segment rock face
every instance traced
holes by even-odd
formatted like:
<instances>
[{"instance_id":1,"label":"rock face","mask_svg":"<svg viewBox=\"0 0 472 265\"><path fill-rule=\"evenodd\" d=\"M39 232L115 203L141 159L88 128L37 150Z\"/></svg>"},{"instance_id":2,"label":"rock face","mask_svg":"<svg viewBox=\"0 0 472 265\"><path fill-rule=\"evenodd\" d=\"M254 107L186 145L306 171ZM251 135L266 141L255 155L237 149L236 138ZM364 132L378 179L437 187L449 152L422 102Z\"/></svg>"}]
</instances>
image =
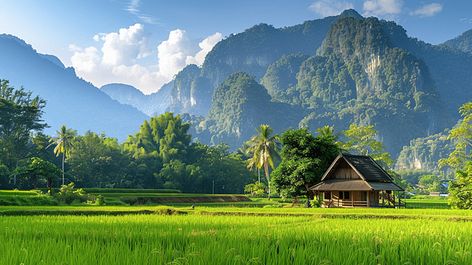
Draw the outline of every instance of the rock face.
<instances>
[{"instance_id":1,"label":"rock face","mask_svg":"<svg viewBox=\"0 0 472 265\"><path fill-rule=\"evenodd\" d=\"M218 43L208 55L202 67L190 66L177 75L172 94L172 110L202 116L209 115L195 124L203 142L226 142L234 148L249 137L237 123L228 120L243 118L249 124L255 124L261 121L270 122L283 116L285 129L289 127L306 126L313 130L324 125L334 125L337 131L344 129L351 123L372 124L379 133L378 138L383 141L389 151L395 156L413 139L435 134L452 125L458 117L457 110L460 105L472 98L472 56L462 51L428 44L407 36L406 31L397 24L374 18L364 18L351 9L338 16L306 22L292 27L277 28L264 24L257 25L241 33L232 35ZM231 83L240 80L231 75L243 71L265 87L270 98L261 97L259 101L242 104L231 96L241 97L241 94L221 90L235 88ZM285 113L257 110L254 120L249 119L249 109L258 104L270 109L268 102L283 103ZM294 108L298 108L298 115L287 114ZM207 99L212 95L213 101Z\"/></svg>"},{"instance_id":2,"label":"rock face","mask_svg":"<svg viewBox=\"0 0 472 265\"><path fill-rule=\"evenodd\" d=\"M311 21L307 21L302 24L290 27L278 28L265 24L260 24L252 27L241 33L231 35L217 44L207 56L201 69L194 65L187 66L176 76L174 88L172 94L172 103L170 110L176 112L187 112L193 115L206 115L210 107L214 89L230 75L239 72L247 72L257 80L261 79L270 65L284 55L295 54L313 55L322 42L333 23L343 17L360 17L358 13L353 10L348 10L339 16L335 16Z\"/></svg>"},{"instance_id":3,"label":"rock face","mask_svg":"<svg viewBox=\"0 0 472 265\"><path fill-rule=\"evenodd\" d=\"M29 45L14 36L2 34L0 38L0 78L9 80L13 86L18 87L22 86L33 93L45 99L47 103L43 117L50 127L46 129L46 133L53 134L60 126L64 124L82 133L88 130L99 132L105 132L109 135L124 140L130 133L131 135L148 116L132 107L123 105L112 99L91 84L77 77L73 68L67 68L54 56L39 54Z\"/></svg>"},{"instance_id":4,"label":"rock face","mask_svg":"<svg viewBox=\"0 0 472 265\"><path fill-rule=\"evenodd\" d=\"M342 130L351 122L363 124L372 124L379 132L379 136L390 151L394 154L398 153L400 147L406 144L413 138L419 137L442 129L444 117L442 114L443 108L434 83L426 65L420 60L406 50L393 46L381 22L374 18L363 19L355 18L344 18L335 23L315 56L310 58L303 62L297 75L298 83L288 96L295 102L306 106L315 113L310 114L308 123L310 127L316 128L328 122L324 119L327 107L338 115L331 115L330 120L340 120L332 123L340 125Z\"/></svg>"},{"instance_id":5,"label":"rock face","mask_svg":"<svg viewBox=\"0 0 472 265\"><path fill-rule=\"evenodd\" d=\"M443 43L443 45L454 49L469 53L472 53L472 30L468 30L459 36L453 39L447 41Z\"/></svg>"},{"instance_id":6,"label":"rock face","mask_svg":"<svg viewBox=\"0 0 472 265\"><path fill-rule=\"evenodd\" d=\"M438 163L439 159L447 157L454 148L453 144L447 139L447 133L445 132L435 134L427 137L414 139L410 141L409 145L403 147L399 155L394 169L401 170L418 170L430 172L438 172Z\"/></svg>"}]
</instances>

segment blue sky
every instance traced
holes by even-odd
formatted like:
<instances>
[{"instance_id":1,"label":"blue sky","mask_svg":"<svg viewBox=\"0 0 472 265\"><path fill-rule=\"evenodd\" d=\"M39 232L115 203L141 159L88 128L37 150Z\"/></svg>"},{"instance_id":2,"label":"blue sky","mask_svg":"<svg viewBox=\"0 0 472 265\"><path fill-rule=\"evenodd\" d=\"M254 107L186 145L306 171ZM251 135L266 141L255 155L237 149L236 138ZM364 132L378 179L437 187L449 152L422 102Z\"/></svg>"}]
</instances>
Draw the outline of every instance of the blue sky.
<instances>
[{"instance_id":1,"label":"blue sky","mask_svg":"<svg viewBox=\"0 0 472 265\"><path fill-rule=\"evenodd\" d=\"M201 64L206 54L216 42L230 34L240 32L253 25L263 22L279 27L298 24L304 21L336 14L346 8L353 8L365 16L374 16L395 21L405 27L409 35L434 44L440 43L472 28L472 1L464 0L319 0L200 0L196 1L186 0L153 1L139 0L67 0L18 0L12 1L0 0L0 32L16 35L31 44L40 52L56 55L67 65L75 67L78 75L98 86L111 82L121 82L131 84L148 93L156 90L184 66L190 63Z\"/></svg>"}]
</instances>

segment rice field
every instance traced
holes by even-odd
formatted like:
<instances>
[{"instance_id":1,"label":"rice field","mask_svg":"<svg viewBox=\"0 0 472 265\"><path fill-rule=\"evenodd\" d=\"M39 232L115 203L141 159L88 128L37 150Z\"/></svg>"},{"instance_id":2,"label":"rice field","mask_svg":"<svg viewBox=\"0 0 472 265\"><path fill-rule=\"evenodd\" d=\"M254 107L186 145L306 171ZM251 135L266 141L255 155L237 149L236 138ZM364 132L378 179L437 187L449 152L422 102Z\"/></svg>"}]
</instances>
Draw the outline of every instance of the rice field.
<instances>
[{"instance_id":1,"label":"rice field","mask_svg":"<svg viewBox=\"0 0 472 265\"><path fill-rule=\"evenodd\" d=\"M10 215L0 216L0 264L216 264L472 264L472 212L455 210L415 209L321 209L243 208L229 207L225 208L203 207L192 210L185 207L164 211L164 207L45 207L0 207L0 214L10 211ZM103 211L98 215L69 215L78 211ZM44 211L57 211L61 208L65 215L44 215ZM20 215L28 209L32 212L43 211L40 215ZM116 211L125 215L111 216L106 213ZM147 210L146 214L132 214L142 210ZM167 216L161 213L175 213Z\"/></svg>"}]
</instances>

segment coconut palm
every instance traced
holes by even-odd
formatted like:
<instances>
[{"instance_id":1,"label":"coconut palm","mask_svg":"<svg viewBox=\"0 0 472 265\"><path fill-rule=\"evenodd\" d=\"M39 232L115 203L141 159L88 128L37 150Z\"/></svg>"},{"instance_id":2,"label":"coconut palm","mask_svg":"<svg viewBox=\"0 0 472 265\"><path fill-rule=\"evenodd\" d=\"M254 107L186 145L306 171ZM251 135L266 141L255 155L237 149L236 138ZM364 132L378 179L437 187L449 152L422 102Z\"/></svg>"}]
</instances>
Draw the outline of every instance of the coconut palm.
<instances>
[{"instance_id":1,"label":"coconut palm","mask_svg":"<svg viewBox=\"0 0 472 265\"><path fill-rule=\"evenodd\" d=\"M249 159L247 167L251 169L255 167L259 169L263 168L265 175L267 179L268 189L268 196L270 199L270 169L274 169L274 162L278 157L278 147L279 143L278 139L276 135L272 135L273 129L269 125L263 124L257 130L257 134L252 137L248 142L248 153L252 154L252 158Z\"/></svg>"},{"instance_id":2,"label":"coconut palm","mask_svg":"<svg viewBox=\"0 0 472 265\"><path fill-rule=\"evenodd\" d=\"M62 185L66 184L65 183L65 162L66 156L68 156L70 152L72 145L72 143L76 135L76 133L74 130L67 128L64 124L56 133L57 136L51 139L51 144L55 144L56 146L54 149L54 154L58 157L61 153L62 155Z\"/></svg>"}]
</instances>

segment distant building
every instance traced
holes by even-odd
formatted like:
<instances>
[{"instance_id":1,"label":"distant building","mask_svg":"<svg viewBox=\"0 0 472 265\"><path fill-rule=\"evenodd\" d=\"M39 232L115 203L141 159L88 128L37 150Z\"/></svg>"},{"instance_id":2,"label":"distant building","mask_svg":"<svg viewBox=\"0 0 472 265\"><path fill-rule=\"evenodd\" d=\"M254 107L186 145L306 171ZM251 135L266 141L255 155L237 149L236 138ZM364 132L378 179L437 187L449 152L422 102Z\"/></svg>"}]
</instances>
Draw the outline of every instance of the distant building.
<instances>
[{"instance_id":1,"label":"distant building","mask_svg":"<svg viewBox=\"0 0 472 265\"><path fill-rule=\"evenodd\" d=\"M371 157L358 155L342 154L335 159L322 177L321 182L315 185L310 188L322 202L322 207L399 207L404 205L398 195L395 199L395 192L403 191L403 189L394 183L392 177L376 162Z\"/></svg>"}]
</instances>

